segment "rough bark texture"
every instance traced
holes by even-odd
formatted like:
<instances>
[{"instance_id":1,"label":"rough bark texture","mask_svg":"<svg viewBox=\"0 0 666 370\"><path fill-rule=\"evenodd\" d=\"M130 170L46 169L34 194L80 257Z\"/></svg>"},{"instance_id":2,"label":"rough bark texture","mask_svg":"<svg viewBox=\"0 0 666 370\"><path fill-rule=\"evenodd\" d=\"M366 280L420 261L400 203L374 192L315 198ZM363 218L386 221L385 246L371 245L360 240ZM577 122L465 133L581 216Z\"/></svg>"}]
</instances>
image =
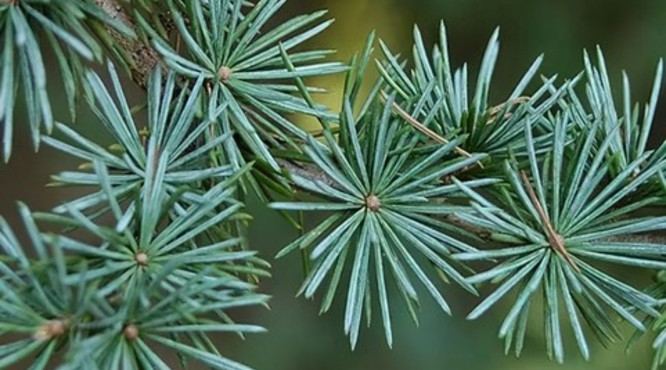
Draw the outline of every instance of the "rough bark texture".
<instances>
[{"instance_id":1,"label":"rough bark texture","mask_svg":"<svg viewBox=\"0 0 666 370\"><path fill-rule=\"evenodd\" d=\"M156 51L139 40L128 38L111 28L107 27L112 37L121 47L121 49L125 50L126 56L131 63L130 68L132 74L131 79L143 88L147 87L147 82L151 73L161 61ZM115 0L92 0L97 5L114 20L121 22L130 28L135 30L136 26L129 15L120 3Z\"/></svg>"}]
</instances>

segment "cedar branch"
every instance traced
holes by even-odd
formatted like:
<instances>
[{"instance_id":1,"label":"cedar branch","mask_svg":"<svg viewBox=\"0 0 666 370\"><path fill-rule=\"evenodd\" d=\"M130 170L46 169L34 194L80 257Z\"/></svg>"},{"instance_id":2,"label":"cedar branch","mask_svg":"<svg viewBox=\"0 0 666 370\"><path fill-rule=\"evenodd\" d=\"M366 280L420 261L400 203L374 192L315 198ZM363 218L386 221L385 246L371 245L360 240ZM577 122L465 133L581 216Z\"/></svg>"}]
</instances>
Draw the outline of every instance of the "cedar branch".
<instances>
[{"instance_id":1,"label":"cedar branch","mask_svg":"<svg viewBox=\"0 0 666 370\"><path fill-rule=\"evenodd\" d=\"M161 61L156 51L139 40L130 39L109 27L109 32L115 40L127 51L131 64L132 79L141 87L146 88L150 74ZM314 165L290 160L278 159L279 164L290 173L315 181L319 181L335 188L340 188L336 181ZM128 13L118 0L92 0L97 5L112 18L120 21L132 29L136 30L136 26ZM635 242L666 244L666 235L652 233L637 235L627 235L616 237L606 241L631 243ZM413 125L415 120L408 120L411 116L399 107L395 111ZM562 244L555 238L552 242L555 247L564 251L563 257L570 256ZM430 137L430 132L436 135L430 138L445 144L445 139L430 130L429 132L422 132ZM449 221L464 227L466 223L459 220L455 220L453 216L448 216ZM460 148L455 148L460 154L466 156L471 155ZM496 114L501 110L502 106L498 106L491 112ZM428 128L422 125L414 125L415 129ZM470 231L479 232L478 228L470 227ZM535 206L540 207L539 203L535 201ZM520 97L515 101L520 103ZM510 105L516 102L509 102ZM553 236L558 235L553 232Z\"/></svg>"}]
</instances>

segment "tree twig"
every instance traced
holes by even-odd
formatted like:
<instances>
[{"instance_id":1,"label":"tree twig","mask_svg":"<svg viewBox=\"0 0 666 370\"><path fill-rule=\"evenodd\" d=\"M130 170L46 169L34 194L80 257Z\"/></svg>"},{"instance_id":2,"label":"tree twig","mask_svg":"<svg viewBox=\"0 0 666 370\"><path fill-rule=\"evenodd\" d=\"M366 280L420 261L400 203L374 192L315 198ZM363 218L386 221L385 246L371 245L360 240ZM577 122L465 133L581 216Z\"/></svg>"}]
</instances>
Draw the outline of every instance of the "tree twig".
<instances>
[{"instance_id":1,"label":"tree twig","mask_svg":"<svg viewBox=\"0 0 666 370\"><path fill-rule=\"evenodd\" d=\"M439 135L420 122L403 109L398 104L394 102L392 105L393 110L405 120L409 123L417 130L425 135L434 141L440 144L448 144L449 142L447 139ZM455 152L462 156L470 158L472 154L457 146L454 149ZM387 98L387 94L382 91L381 93L384 100L388 99Z\"/></svg>"},{"instance_id":2,"label":"tree twig","mask_svg":"<svg viewBox=\"0 0 666 370\"><path fill-rule=\"evenodd\" d=\"M549 242L550 247L557 253L561 255L566 262L577 272L580 273L580 269L575 262L565 247L564 239L554 229L548 215L543 208L535 192L525 171L521 169L520 173L522 181L528 192L530 198L541 220Z\"/></svg>"},{"instance_id":3,"label":"tree twig","mask_svg":"<svg viewBox=\"0 0 666 370\"><path fill-rule=\"evenodd\" d=\"M129 38L110 27L106 26L112 38L122 47L120 49L125 51L124 56L129 64L132 80L143 88L146 88L150 75L160 62L159 56L153 48L137 39ZM136 31L136 26L133 22L130 16L118 0L93 0L107 15L114 20L122 23L126 26Z\"/></svg>"}]
</instances>

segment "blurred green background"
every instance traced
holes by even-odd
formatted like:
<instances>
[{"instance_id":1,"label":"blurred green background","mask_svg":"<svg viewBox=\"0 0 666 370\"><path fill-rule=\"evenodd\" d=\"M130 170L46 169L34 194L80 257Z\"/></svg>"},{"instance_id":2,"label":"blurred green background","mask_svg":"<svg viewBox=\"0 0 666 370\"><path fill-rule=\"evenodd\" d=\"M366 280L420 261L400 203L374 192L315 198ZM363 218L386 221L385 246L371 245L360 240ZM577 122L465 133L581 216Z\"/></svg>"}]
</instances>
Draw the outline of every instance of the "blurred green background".
<instances>
[{"instance_id":1,"label":"blurred green background","mask_svg":"<svg viewBox=\"0 0 666 370\"><path fill-rule=\"evenodd\" d=\"M445 292L454 309L454 317L447 317L423 294L420 327L413 326L400 302L394 306L394 350L387 349L378 316L370 329L362 331L360 345L352 353L342 329L342 305L339 299L332 313L319 317L316 303L294 297L303 275L296 255L275 262L271 257L297 234L281 217L256 202L250 206L256 218L252 226L251 245L273 263L273 277L265 281L260 290L273 296L270 310L254 309L233 313L237 320L262 324L269 329L269 333L251 336L244 340L234 337L220 337L221 352L258 369L273 370L459 369L463 370L592 369L623 370L649 368L651 338L642 340L627 355L625 343L619 343L606 350L596 343L592 348L592 361L586 362L580 357L572 341L568 340L565 366L558 365L546 359L540 315L535 314L529 326L526 349L520 360L503 354L503 345L496 336L507 307L496 308L479 321L467 322L463 317L479 301L457 290ZM594 50L597 44L603 48L614 86L619 87L621 69L626 69L631 79L634 99L647 100L657 60L666 54L666 5L664 0L621 1L617 0L560 1L496 0L409 0L290 0L275 21L297 14L324 8L330 9L330 16L337 20L329 31L312 42L318 46L339 49L338 59L346 60L362 45L367 34L374 28L395 52L410 53L412 26L418 24L429 44L434 43L439 20L445 20L448 29L453 65L469 62L472 71L476 70L488 38L495 27L500 25L502 49L495 76L493 96L499 104L536 56L547 54L541 72L545 75L559 74L562 79L570 77L582 70L582 49ZM10 165L0 165L0 212L18 229L15 200L25 201L33 210L46 210L75 193L77 189L44 188L50 174L74 167L79 163L46 148L41 148L39 155L35 155L25 132L18 132ZM77 129L104 142L108 140L91 114L82 114L75 124ZM57 118L70 122L57 82L51 83ZM331 93L322 100L333 106L337 105L341 79L322 79L319 84L331 88ZM666 112L662 103L658 112L652 139L653 144L663 140ZM639 276L628 270L617 272L639 284L648 284L649 276ZM131 87L137 100L142 92Z\"/></svg>"}]
</instances>

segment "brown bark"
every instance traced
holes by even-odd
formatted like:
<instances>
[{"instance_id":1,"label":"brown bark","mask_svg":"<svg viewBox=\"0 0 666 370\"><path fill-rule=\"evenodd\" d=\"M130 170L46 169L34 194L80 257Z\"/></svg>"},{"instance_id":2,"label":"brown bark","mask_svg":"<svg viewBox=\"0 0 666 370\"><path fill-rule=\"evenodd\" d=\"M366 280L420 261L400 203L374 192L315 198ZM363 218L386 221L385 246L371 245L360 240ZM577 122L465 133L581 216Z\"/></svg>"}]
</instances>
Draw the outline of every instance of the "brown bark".
<instances>
[{"instance_id":1,"label":"brown bark","mask_svg":"<svg viewBox=\"0 0 666 370\"><path fill-rule=\"evenodd\" d=\"M130 63L131 79L145 89L151 73L161 61L156 51L149 46L137 39L128 38L110 27L107 28L111 36L121 47L125 51L125 56ZM122 23L132 29L136 31L136 26L123 6L116 0L94 0L92 1L113 19Z\"/></svg>"}]
</instances>

